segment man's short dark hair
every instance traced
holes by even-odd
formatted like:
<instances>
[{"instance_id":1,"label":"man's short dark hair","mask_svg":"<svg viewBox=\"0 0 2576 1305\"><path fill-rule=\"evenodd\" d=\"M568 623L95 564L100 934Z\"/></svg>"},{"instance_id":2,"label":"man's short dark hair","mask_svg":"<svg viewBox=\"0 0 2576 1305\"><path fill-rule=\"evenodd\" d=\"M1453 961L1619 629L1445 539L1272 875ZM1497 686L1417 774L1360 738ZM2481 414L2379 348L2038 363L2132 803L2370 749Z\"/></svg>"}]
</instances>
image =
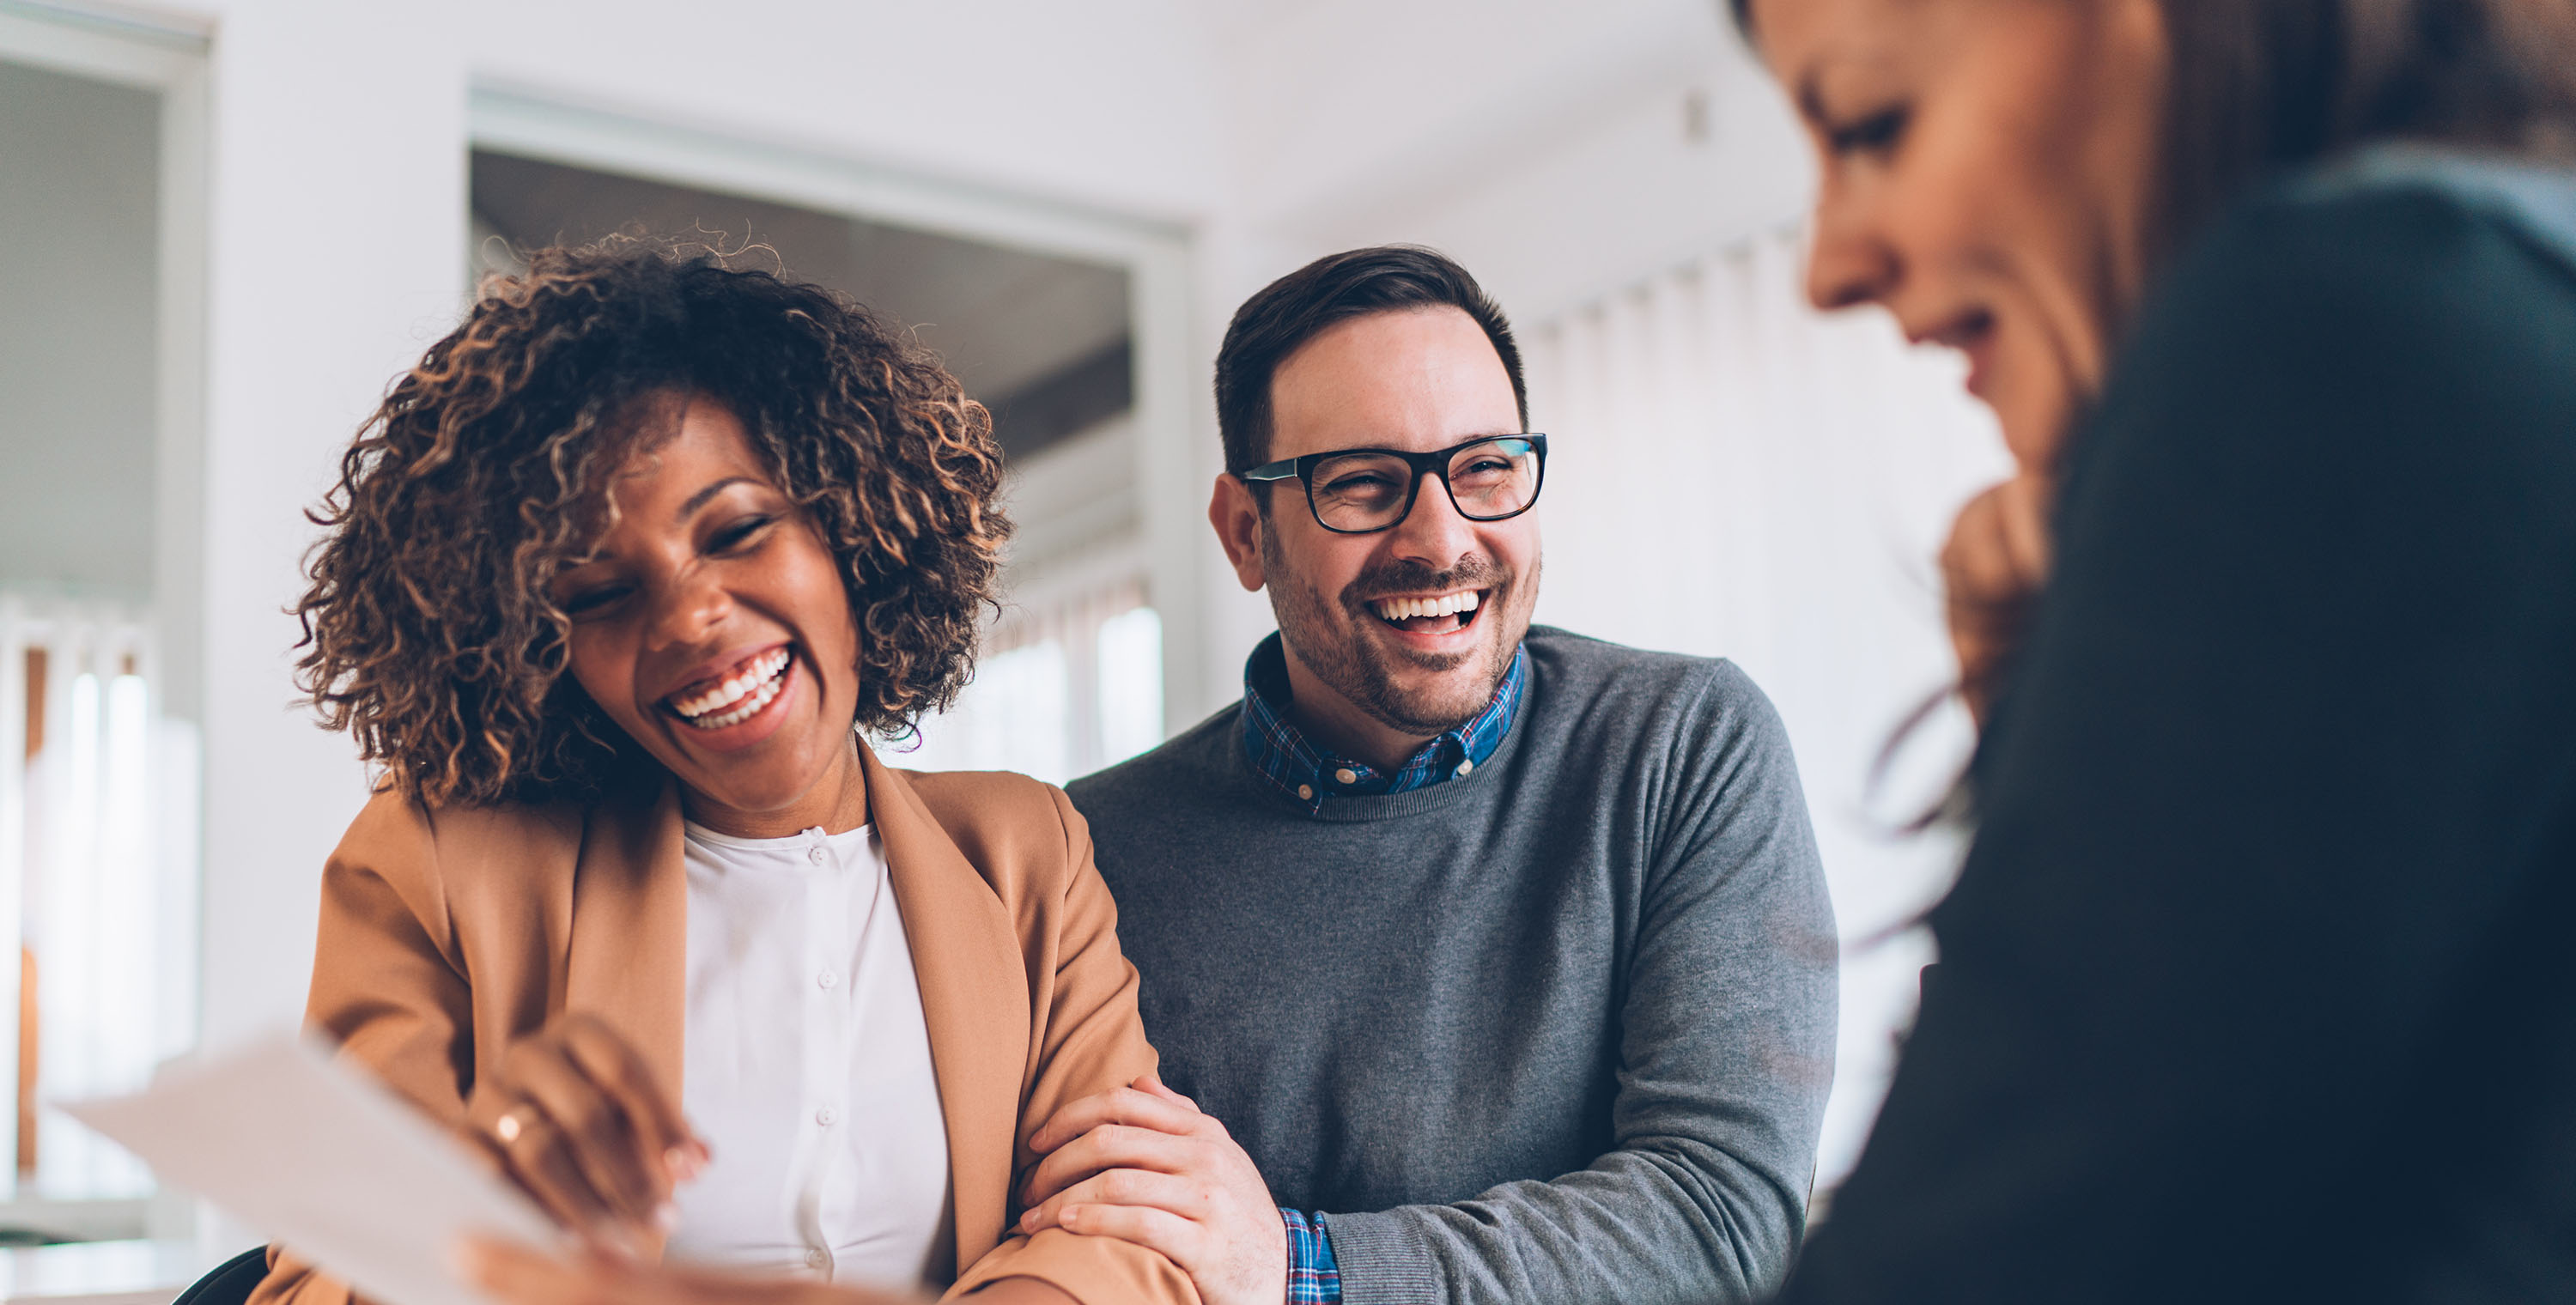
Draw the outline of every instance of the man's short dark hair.
<instances>
[{"instance_id":1,"label":"man's short dark hair","mask_svg":"<svg viewBox=\"0 0 2576 1305\"><path fill-rule=\"evenodd\" d=\"M1227 472L1239 474L1267 462L1272 423L1271 383L1280 364L1312 338L1339 322L1379 313L1452 306L1466 313L1483 329L1509 375L1522 427L1529 423L1521 357L1504 313L1461 266L1437 251L1419 246L1392 245L1359 249L1326 256L1270 284L1242 305L1230 323L1214 369L1217 416Z\"/></svg>"}]
</instances>

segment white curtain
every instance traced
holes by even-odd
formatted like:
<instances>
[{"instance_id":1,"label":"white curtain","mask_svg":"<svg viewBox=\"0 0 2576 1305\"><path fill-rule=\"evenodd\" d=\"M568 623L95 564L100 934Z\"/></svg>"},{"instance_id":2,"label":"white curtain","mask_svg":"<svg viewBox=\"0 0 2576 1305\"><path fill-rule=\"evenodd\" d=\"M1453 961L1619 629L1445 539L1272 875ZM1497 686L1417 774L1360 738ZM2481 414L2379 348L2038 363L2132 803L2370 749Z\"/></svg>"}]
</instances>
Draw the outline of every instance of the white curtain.
<instances>
[{"instance_id":1,"label":"white curtain","mask_svg":"<svg viewBox=\"0 0 2576 1305\"><path fill-rule=\"evenodd\" d=\"M160 1061L188 1049L195 1031L197 757L192 730L158 715L154 659L144 616L111 604L0 595L0 842L0 952L7 955L4 1051L13 1062L21 1046L34 1050L33 1097L37 1105L139 1088ZM151 1190L149 1174L136 1160L55 1111L38 1109L32 1134L14 1148L19 1167L33 1157L33 1195L74 1198L134 1195ZM21 958L35 999L20 1001ZM33 1015L33 1037L21 1025Z\"/></svg>"},{"instance_id":2,"label":"white curtain","mask_svg":"<svg viewBox=\"0 0 2576 1305\"><path fill-rule=\"evenodd\" d=\"M1766 690L1784 718L1797 752L1845 939L1843 1032L1818 1182L1830 1186L1855 1158L1891 1071L1894 1036L1911 1017L1917 973L1930 954L1922 935L1900 929L1944 888L1956 862L1955 837L1896 832L1954 771L1969 742L1964 719L1951 709L1911 736L1890 781L1872 785L1873 769L1901 721L1955 672L1942 630L1934 556L1960 501L2007 469L1990 416L1963 393L1955 361L1908 347L1880 311L1819 315L1803 301L1801 234L1781 230L1736 243L1523 328L1534 428L1551 435L1539 620L1632 645L1733 658Z\"/></svg>"},{"instance_id":3,"label":"white curtain","mask_svg":"<svg viewBox=\"0 0 2576 1305\"><path fill-rule=\"evenodd\" d=\"M922 770L1012 770L1058 784L1142 752L1163 740L1161 625L1155 610L1145 604L1142 582L1125 578L1103 585L1037 594L1035 602L1014 601L985 637L974 679L949 710L921 721L919 743L886 752L890 764Z\"/></svg>"}]
</instances>

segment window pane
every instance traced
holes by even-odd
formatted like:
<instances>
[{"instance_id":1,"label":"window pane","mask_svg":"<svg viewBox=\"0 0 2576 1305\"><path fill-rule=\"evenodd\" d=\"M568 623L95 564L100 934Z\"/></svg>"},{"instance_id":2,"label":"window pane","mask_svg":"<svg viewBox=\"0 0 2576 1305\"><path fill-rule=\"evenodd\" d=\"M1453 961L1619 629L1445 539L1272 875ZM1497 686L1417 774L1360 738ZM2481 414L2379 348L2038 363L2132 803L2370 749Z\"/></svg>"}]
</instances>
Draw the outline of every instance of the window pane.
<instances>
[{"instance_id":1,"label":"window pane","mask_svg":"<svg viewBox=\"0 0 2576 1305\"><path fill-rule=\"evenodd\" d=\"M24 758L22 767L0 769L0 835L17 853L22 907L8 949L19 952L20 1000L9 1003L10 1047L19 1053L17 1170L21 1197L87 1199L137 1196L151 1191L150 1173L124 1151L39 1103L132 1091L146 1084L158 1062L185 1049L194 1037L196 760L192 733L159 715L142 624L129 611L59 599L22 600L0 594L0 652L24 672L10 680L19 711L0 713L0 745Z\"/></svg>"},{"instance_id":2,"label":"window pane","mask_svg":"<svg viewBox=\"0 0 2576 1305\"><path fill-rule=\"evenodd\" d=\"M1059 785L1072 777L1069 719L1071 690L1064 647L1051 638L982 658L974 678L948 712L920 721L921 744L908 753L897 751L889 758L894 764L920 770L1011 770Z\"/></svg>"},{"instance_id":3,"label":"window pane","mask_svg":"<svg viewBox=\"0 0 2576 1305\"><path fill-rule=\"evenodd\" d=\"M1103 766L1124 760L1159 744L1164 736L1162 689L1162 628L1158 613L1152 607L1138 607L1103 621L1097 635L1101 756Z\"/></svg>"}]
</instances>

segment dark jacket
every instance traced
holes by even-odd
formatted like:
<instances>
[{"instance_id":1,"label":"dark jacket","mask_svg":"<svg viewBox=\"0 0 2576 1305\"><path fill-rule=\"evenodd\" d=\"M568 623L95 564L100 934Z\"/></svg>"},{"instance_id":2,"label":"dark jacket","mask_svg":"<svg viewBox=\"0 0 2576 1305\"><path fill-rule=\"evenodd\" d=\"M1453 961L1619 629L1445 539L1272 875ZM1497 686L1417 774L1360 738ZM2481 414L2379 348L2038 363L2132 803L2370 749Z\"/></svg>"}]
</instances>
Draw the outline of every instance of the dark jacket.
<instances>
[{"instance_id":1,"label":"dark jacket","mask_svg":"<svg viewBox=\"0 0 2576 1305\"><path fill-rule=\"evenodd\" d=\"M2504 1301L2576 1299L2576 791L2576 173L2386 150L2268 190L2214 226L2157 287L2076 444L2060 504L2058 568L1974 772L1982 821L1958 886L1931 918L1943 959L1876 1132L1787 1292L1794 1301Z\"/></svg>"}]
</instances>

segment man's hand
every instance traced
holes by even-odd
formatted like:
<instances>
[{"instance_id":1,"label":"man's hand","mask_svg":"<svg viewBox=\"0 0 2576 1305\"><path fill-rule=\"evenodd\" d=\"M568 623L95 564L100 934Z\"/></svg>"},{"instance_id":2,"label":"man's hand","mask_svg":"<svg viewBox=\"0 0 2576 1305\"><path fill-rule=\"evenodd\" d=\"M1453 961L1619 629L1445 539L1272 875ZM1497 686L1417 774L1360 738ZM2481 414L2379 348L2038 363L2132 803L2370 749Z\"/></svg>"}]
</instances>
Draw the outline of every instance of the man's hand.
<instances>
[{"instance_id":1,"label":"man's hand","mask_svg":"<svg viewBox=\"0 0 2576 1305\"><path fill-rule=\"evenodd\" d=\"M1963 694L1974 718L1982 727L1989 708L1995 679L2025 633L2028 615L2048 572L2051 554L2048 515L2054 487L2040 475L2024 473L1981 492L1962 508L1940 556L1950 632L1960 664Z\"/></svg>"},{"instance_id":2,"label":"man's hand","mask_svg":"<svg viewBox=\"0 0 2576 1305\"><path fill-rule=\"evenodd\" d=\"M1113 1236L1160 1252L1190 1275L1207 1305L1278 1305L1285 1299L1288 1269L1286 1229L1265 1182L1251 1160L1220 1122L1148 1074L1129 1086L1072 1102L1043 1124L1030 1140L1042 1158L1024 1186L1021 1233L1056 1226L1080 1234Z\"/></svg>"}]
</instances>

